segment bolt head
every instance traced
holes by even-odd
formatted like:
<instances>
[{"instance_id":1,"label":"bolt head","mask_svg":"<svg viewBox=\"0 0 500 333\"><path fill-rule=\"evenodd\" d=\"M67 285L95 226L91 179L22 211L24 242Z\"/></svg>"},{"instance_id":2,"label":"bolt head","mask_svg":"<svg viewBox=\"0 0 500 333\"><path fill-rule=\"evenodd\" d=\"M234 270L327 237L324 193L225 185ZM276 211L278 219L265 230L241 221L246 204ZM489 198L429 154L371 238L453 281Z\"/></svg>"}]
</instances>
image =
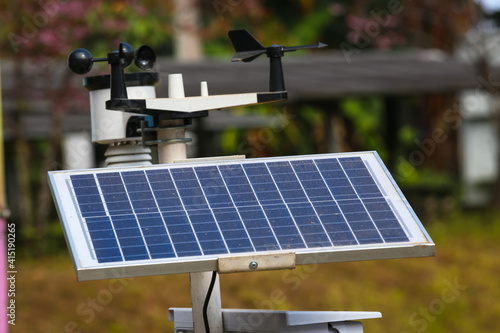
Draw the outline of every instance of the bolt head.
<instances>
[{"instance_id":1,"label":"bolt head","mask_svg":"<svg viewBox=\"0 0 500 333\"><path fill-rule=\"evenodd\" d=\"M258 268L258 262L256 261L251 261L249 265L249 268L252 270L254 270Z\"/></svg>"}]
</instances>

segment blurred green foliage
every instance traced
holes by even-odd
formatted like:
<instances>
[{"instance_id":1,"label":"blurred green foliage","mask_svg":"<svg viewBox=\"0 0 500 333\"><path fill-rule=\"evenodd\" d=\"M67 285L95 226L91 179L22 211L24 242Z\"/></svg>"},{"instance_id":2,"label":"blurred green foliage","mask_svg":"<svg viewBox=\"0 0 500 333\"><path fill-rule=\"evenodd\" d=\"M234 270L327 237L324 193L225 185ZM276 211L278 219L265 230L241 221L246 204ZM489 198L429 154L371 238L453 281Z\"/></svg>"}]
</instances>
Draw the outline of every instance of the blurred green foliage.
<instances>
[{"instance_id":1,"label":"blurred green foliage","mask_svg":"<svg viewBox=\"0 0 500 333\"><path fill-rule=\"evenodd\" d=\"M116 48L119 42L125 41L135 47L146 44L154 48L158 54L172 54L171 13L171 6L161 5L154 5L154 7L147 7L143 4L136 2L132 3L118 2L102 2L93 10L88 12L86 16L87 25L92 28L93 32L88 42L93 42L91 49L97 54L106 54L111 49Z\"/></svg>"},{"instance_id":2,"label":"blurred green foliage","mask_svg":"<svg viewBox=\"0 0 500 333\"><path fill-rule=\"evenodd\" d=\"M379 97L367 97L363 98L359 97L347 97L349 98L342 99L340 104L343 115L353 123L353 132L363 148L366 150L376 150L384 161L387 157L387 150L385 146L384 137L385 128L384 127L384 107L382 99Z\"/></svg>"},{"instance_id":3,"label":"blurred green foliage","mask_svg":"<svg viewBox=\"0 0 500 333\"><path fill-rule=\"evenodd\" d=\"M248 108L244 108L233 111L234 115L249 115L264 118L268 125L262 127L244 130L235 128L228 128L223 131L221 138L221 143L224 154L244 154L248 157L277 156L318 153L319 148L325 139L324 134L324 129L323 114L321 109L308 105L302 105L291 110L283 104L274 106L264 105Z\"/></svg>"}]
</instances>

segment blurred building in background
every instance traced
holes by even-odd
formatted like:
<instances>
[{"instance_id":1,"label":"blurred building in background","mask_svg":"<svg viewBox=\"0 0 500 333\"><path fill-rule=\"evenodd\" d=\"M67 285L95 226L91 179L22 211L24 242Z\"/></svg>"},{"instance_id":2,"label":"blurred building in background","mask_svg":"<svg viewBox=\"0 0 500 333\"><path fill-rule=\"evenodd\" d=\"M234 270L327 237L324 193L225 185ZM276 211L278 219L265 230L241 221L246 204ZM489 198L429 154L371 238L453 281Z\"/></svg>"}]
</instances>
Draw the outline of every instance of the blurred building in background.
<instances>
[{"instance_id":1,"label":"blurred building in background","mask_svg":"<svg viewBox=\"0 0 500 333\"><path fill-rule=\"evenodd\" d=\"M464 123L460 128L460 163L462 167L463 197L464 203L469 206L485 206L493 202L497 201L495 189L499 184L500 158L499 126L500 122L499 114L500 102L499 90L500 86L500 31L496 26L494 22L485 20L476 29L471 29L457 50L457 58L467 63L474 64L478 67L476 75L477 84L472 88L463 90L460 94L458 103L462 106L460 113Z\"/></svg>"}]
</instances>

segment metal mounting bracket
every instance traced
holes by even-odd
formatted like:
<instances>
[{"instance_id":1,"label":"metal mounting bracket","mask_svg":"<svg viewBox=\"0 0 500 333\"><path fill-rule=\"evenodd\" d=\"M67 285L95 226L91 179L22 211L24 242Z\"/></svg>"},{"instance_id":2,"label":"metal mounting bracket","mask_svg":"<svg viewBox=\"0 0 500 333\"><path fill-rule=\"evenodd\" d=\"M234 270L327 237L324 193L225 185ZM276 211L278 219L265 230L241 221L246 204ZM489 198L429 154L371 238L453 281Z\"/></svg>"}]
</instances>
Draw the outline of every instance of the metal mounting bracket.
<instances>
[{"instance_id":1,"label":"metal mounting bracket","mask_svg":"<svg viewBox=\"0 0 500 333\"><path fill-rule=\"evenodd\" d=\"M219 257L218 262L218 272L222 274L226 273L245 272L286 269L294 269L296 265L296 256L295 252L281 252L279 253L271 253L256 255L252 255L223 257Z\"/></svg>"}]
</instances>

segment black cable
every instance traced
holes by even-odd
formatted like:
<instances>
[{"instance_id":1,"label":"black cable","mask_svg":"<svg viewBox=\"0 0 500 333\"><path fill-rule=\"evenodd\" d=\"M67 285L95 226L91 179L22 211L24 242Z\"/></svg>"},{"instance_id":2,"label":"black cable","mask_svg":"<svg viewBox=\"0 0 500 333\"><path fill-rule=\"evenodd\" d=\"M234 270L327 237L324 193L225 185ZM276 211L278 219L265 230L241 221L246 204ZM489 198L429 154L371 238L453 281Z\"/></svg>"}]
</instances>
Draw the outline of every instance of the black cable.
<instances>
[{"instance_id":1,"label":"black cable","mask_svg":"<svg viewBox=\"0 0 500 333\"><path fill-rule=\"evenodd\" d=\"M208 319L208 314L207 312L210 298L216 281L217 273L216 271L213 271L212 277L207 293L204 303L203 308L203 317L205 329L206 333L210 333L210 329Z\"/></svg>"}]
</instances>

